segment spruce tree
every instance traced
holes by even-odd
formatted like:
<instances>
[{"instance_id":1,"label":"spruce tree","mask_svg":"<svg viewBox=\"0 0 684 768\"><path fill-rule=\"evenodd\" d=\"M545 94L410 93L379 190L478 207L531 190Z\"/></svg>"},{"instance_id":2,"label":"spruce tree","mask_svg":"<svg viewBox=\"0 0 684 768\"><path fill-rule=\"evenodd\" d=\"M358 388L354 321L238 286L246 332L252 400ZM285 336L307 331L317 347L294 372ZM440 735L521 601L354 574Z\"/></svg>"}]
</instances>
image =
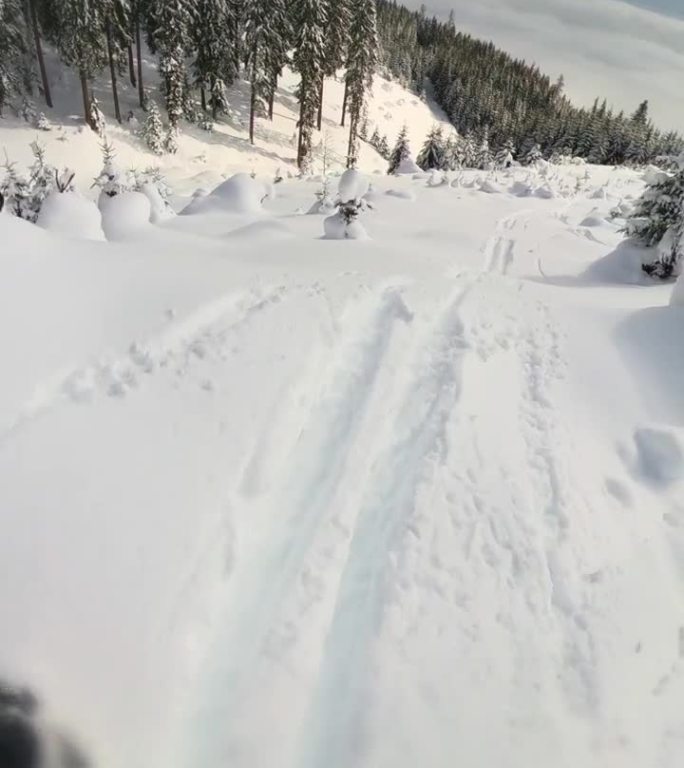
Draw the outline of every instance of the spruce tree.
<instances>
[{"instance_id":1,"label":"spruce tree","mask_svg":"<svg viewBox=\"0 0 684 768\"><path fill-rule=\"evenodd\" d=\"M0 115L2 114L3 108L12 95L18 95L22 92L24 78L21 69L27 52L24 21L20 0L0 0Z\"/></svg>"},{"instance_id":2,"label":"spruce tree","mask_svg":"<svg viewBox=\"0 0 684 768\"><path fill-rule=\"evenodd\" d=\"M418 166L423 170L443 170L446 166L446 149L443 137L442 127L438 126L434 126L429 133L416 161Z\"/></svg>"},{"instance_id":3,"label":"spruce tree","mask_svg":"<svg viewBox=\"0 0 684 768\"><path fill-rule=\"evenodd\" d=\"M340 68L345 64L348 48L351 22L350 5L350 0L326 0L327 25L324 54L323 75L320 84L318 120L318 130L321 130L322 122L323 99L324 77L333 77Z\"/></svg>"},{"instance_id":4,"label":"spruce tree","mask_svg":"<svg viewBox=\"0 0 684 768\"><path fill-rule=\"evenodd\" d=\"M234 41L232 36L234 28L231 4L226 0L197 0L197 11L192 30L193 43L195 48L194 77L194 84L201 89L202 103L203 109L210 108L214 119L221 113L227 111L228 106L225 90L226 86L233 83L237 74L235 67L235 57L232 48Z\"/></svg>"},{"instance_id":5,"label":"spruce tree","mask_svg":"<svg viewBox=\"0 0 684 768\"><path fill-rule=\"evenodd\" d=\"M158 155L164 154L165 133L164 127L159 109L154 101L148 100L148 108L146 117L140 131L140 135L142 139L151 151Z\"/></svg>"},{"instance_id":6,"label":"spruce tree","mask_svg":"<svg viewBox=\"0 0 684 768\"><path fill-rule=\"evenodd\" d=\"M378 39L377 34L375 0L350 0L350 6L352 21L349 36L349 46L346 77L347 103L350 120L349 140L347 158L347 167L354 167L357 160L359 131L367 91L370 87L377 62Z\"/></svg>"},{"instance_id":7,"label":"spruce tree","mask_svg":"<svg viewBox=\"0 0 684 768\"><path fill-rule=\"evenodd\" d=\"M170 126L175 129L184 113L188 87L185 59L191 49L191 32L195 19L195 6L193 0L153 0L150 10L152 14L153 25L150 31L153 44L160 56L159 69L162 79L162 85Z\"/></svg>"},{"instance_id":8,"label":"spruce tree","mask_svg":"<svg viewBox=\"0 0 684 768\"><path fill-rule=\"evenodd\" d=\"M628 219L624 230L627 235L643 246L650 247L658 246L659 250L653 260L644 262L643 269L647 274L664 279L672 277L678 269L683 257L684 241L684 167L672 174L663 171L648 186L636 205L634 212Z\"/></svg>"},{"instance_id":9,"label":"spruce tree","mask_svg":"<svg viewBox=\"0 0 684 768\"><path fill-rule=\"evenodd\" d=\"M254 144L254 131L256 116L272 115L272 105L276 81L287 56L287 46L291 33L286 13L284 0L247 0L244 16L245 22L245 44L247 55L247 66L251 83L250 118L250 142Z\"/></svg>"},{"instance_id":10,"label":"spruce tree","mask_svg":"<svg viewBox=\"0 0 684 768\"><path fill-rule=\"evenodd\" d=\"M38 62L43 94L48 107L53 108L51 92L43 50L41 31L41 23L39 18L38 7L41 0L27 0L27 16L31 29L31 35L33 39L33 44Z\"/></svg>"},{"instance_id":11,"label":"spruce tree","mask_svg":"<svg viewBox=\"0 0 684 768\"><path fill-rule=\"evenodd\" d=\"M294 0L293 13L295 32L294 65L301 78L298 93L300 105L299 130L297 153L297 164L301 172L305 172L311 167L312 137L316 122L316 115L324 58L324 38L326 18L323 0Z\"/></svg>"},{"instance_id":12,"label":"spruce tree","mask_svg":"<svg viewBox=\"0 0 684 768\"><path fill-rule=\"evenodd\" d=\"M388 175L396 174L400 169L403 162L409 158L411 154L406 125L404 125L390 154L389 158Z\"/></svg>"},{"instance_id":13,"label":"spruce tree","mask_svg":"<svg viewBox=\"0 0 684 768\"><path fill-rule=\"evenodd\" d=\"M55 44L64 63L75 68L78 72L81 85L84 115L87 124L96 132L97 128L93 120L91 102L90 81L106 64L106 54L104 14L105 9L102 0L52 0L52 6L55 19L55 25L53 31Z\"/></svg>"}]
</instances>

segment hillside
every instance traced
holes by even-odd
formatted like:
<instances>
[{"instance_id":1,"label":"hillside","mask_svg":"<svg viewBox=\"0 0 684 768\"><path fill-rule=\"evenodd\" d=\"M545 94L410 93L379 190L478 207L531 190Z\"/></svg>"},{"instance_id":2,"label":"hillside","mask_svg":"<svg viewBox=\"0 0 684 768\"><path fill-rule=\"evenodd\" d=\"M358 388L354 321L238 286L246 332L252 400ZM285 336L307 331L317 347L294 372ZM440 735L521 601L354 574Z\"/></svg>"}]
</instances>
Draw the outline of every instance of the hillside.
<instances>
[{"instance_id":1,"label":"hillside","mask_svg":"<svg viewBox=\"0 0 684 768\"><path fill-rule=\"evenodd\" d=\"M279 83L273 121L261 120L257 122L255 147L250 145L248 135L249 83L241 80L227 91L232 114L217 120L211 133L187 123L183 123L177 154L158 156L149 151L137 135L144 113L139 109L136 90L127 81L120 84L122 113L126 115L132 110L139 124L119 126L114 119L111 91L105 78L96 81L94 92L107 121L106 137L113 145L122 168L158 166L177 190L191 192L198 187L212 188L222 179L235 172L248 170L272 179L279 169L282 175L296 175L296 143L298 108L295 93L299 77L287 68ZM76 185L85 192L102 167L101 137L84 127L77 80L72 71L60 65L53 57L49 61L50 71L57 74L53 85L55 110L43 109L52 127L51 131L39 131L20 118L7 115L0 119L0 152L20 166L29 166L32 160L30 143L36 139L45 146L48 159L55 167L67 166L76 171ZM428 99L422 100L396 83L377 75L369 95L367 119L370 135L375 128L393 144L403 124L407 125L410 140L417 153L433 125L442 124L446 132L453 131L442 111ZM323 130L316 133L313 173L323 172L323 146L328 136L331 171L345 168L349 128L340 126L344 86L340 79L327 78L324 91ZM387 162L366 142L361 142L360 165L368 172L387 170ZM154 60L149 57L145 62L145 82L156 89L158 77Z\"/></svg>"}]
</instances>

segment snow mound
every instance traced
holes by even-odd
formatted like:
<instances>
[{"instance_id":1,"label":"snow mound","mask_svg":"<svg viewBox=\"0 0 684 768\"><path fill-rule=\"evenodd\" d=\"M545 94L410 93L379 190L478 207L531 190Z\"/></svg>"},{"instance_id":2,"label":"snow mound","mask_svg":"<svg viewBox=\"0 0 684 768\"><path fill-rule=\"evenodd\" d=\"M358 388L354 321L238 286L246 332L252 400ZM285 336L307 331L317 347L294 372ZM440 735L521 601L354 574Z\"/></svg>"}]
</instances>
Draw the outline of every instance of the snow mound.
<instances>
[{"instance_id":1,"label":"snow mound","mask_svg":"<svg viewBox=\"0 0 684 768\"><path fill-rule=\"evenodd\" d=\"M411 190L397 189L388 189L385 194L388 196L400 199L411 201L415 201L416 197L415 193Z\"/></svg>"},{"instance_id":2,"label":"snow mound","mask_svg":"<svg viewBox=\"0 0 684 768\"><path fill-rule=\"evenodd\" d=\"M588 227L592 227L591 228L604 226L607 222L600 214L599 209L594 209L581 221L580 226Z\"/></svg>"},{"instance_id":3,"label":"snow mound","mask_svg":"<svg viewBox=\"0 0 684 768\"><path fill-rule=\"evenodd\" d=\"M592 282L607 284L644 284L644 276L642 266L645 249L628 240L621 242L615 250L591 264L585 272L583 276Z\"/></svg>"},{"instance_id":4,"label":"snow mound","mask_svg":"<svg viewBox=\"0 0 684 768\"><path fill-rule=\"evenodd\" d=\"M344 202L355 200L359 200L365 196L369 190L369 182L367 178L356 169L347 169L340 178L338 190L339 199Z\"/></svg>"},{"instance_id":5,"label":"snow mound","mask_svg":"<svg viewBox=\"0 0 684 768\"><path fill-rule=\"evenodd\" d=\"M95 240L100 241L105 240L102 224L102 217L100 211L95 203L85 198L78 192L70 192L60 193L55 191L49 194L44 201L36 224L46 230L74 239Z\"/></svg>"},{"instance_id":6,"label":"snow mound","mask_svg":"<svg viewBox=\"0 0 684 768\"><path fill-rule=\"evenodd\" d=\"M532 186L527 182L518 180L513 183L509 189L509 193L517 197L527 197L531 195L533 191Z\"/></svg>"},{"instance_id":7,"label":"snow mound","mask_svg":"<svg viewBox=\"0 0 684 768\"><path fill-rule=\"evenodd\" d=\"M101 194L99 202L99 207L102 217L102 226L107 240L120 240L137 232L149 224L152 214L152 206L147 196L140 192L131 191L112 196Z\"/></svg>"},{"instance_id":8,"label":"snow mound","mask_svg":"<svg viewBox=\"0 0 684 768\"><path fill-rule=\"evenodd\" d=\"M672 432L659 429L643 428L635 431L634 440L637 451L637 466L644 479L657 485L667 485L684 478L684 452L677 436Z\"/></svg>"},{"instance_id":9,"label":"snow mound","mask_svg":"<svg viewBox=\"0 0 684 768\"><path fill-rule=\"evenodd\" d=\"M270 199L274 196L272 185L253 178L248 173L237 173L219 185L207 196L194 198L182 212L184 215L209 212L246 213L256 213L260 211L265 200Z\"/></svg>"},{"instance_id":10,"label":"snow mound","mask_svg":"<svg viewBox=\"0 0 684 768\"><path fill-rule=\"evenodd\" d=\"M503 189L496 183L489 179L484 179L480 184L480 190L486 193L493 194L498 194L503 192Z\"/></svg>"}]
</instances>

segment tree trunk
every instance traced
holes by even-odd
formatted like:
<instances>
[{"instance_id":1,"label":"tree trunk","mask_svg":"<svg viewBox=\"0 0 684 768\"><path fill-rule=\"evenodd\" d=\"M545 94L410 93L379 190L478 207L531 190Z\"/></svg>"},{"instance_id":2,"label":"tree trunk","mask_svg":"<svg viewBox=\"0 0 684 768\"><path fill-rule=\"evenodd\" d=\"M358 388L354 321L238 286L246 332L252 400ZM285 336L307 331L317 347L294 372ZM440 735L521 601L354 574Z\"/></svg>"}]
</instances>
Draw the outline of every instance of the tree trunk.
<instances>
[{"instance_id":1,"label":"tree trunk","mask_svg":"<svg viewBox=\"0 0 684 768\"><path fill-rule=\"evenodd\" d=\"M254 144L255 112L256 110L256 93L254 85L252 83L251 92L250 111L249 134L250 142L253 146Z\"/></svg>"},{"instance_id":2,"label":"tree trunk","mask_svg":"<svg viewBox=\"0 0 684 768\"><path fill-rule=\"evenodd\" d=\"M319 91L319 98L317 120L317 127L318 131L321 131L322 125L323 103L324 87L324 79L322 76Z\"/></svg>"},{"instance_id":3,"label":"tree trunk","mask_svg":"<svg viewBox=\"0 0 684 768\"><path fill-rule=\"evenodd\" d=\"M211 90L211 96L212 118L214 121L217 119L218 113L218 107L214 96L215 90L216 80L212 75L210 84Z\"/></svg>"},{"instance_id":4,"label":"tree trunk","mask_svg":"<svg viewBox=\"0 0 684 768\"><path fill-rule=\"evenodd\" d=\"M38 22L35 4L35 0L29 0L30 13L37 59L38 59L44 95L47 106L52 109L53 105L44 58Z\"/></svg>"},{"instance_id":5,"label":"tree trunk","mask_svg":"<svg viewBox=\"0 0 684 768\"><path fill-rule=\"evenodd\" d=\"M348 147L347 160L347 168L353 168L356 163L356 159L354 155L356 134L356 121L354 118L350 118L350 126Z\"/></svg>"},{"instance_id":6,"label":"tree trunk","mask_svg":"<svg viewBox=\"0 0 684 768\"><path fill-rule=\"evenodd\" d=\"M345 85L343 101L342 110L341 126L344 127L345 123L345 117L347 108L348 96L348 81L345 80Z\"/></svg>"},{"instance_id":7,"label":"tree trunk","mask_svg":"<svg viewBox=\"0 0 684 768\"><path fill-rule=\"evenodd\" d=\"M145 109L145 101L143 81L142 62L141 39L140 21L138 17L135 23L135 31L136 45L138 77L138 81L139 101L141 108Z\"/></svg>"},{"instance_id":8,"label":"tree trunk","mask_svg":"<svg viewBox=\"0 0 684 768\"><path fill-rule=\"evenodd\" d=\"M91 113L91 101L87 78L85 73L83 70L79 70L79 74L81 86L84 114L86 123L93 131L97 131Z\"/></svg>"},{"instance_id":9,"label":"tree trunk","mask_svg":"<svg viewBox=\"0 0 684 768\"><path fill-rule=\"evenodd\" d=\"M122 123L117 84L116 68L115 64L110 20L108 20L106 24L106 30L107 50L109 62L112 90L116 118L119 123Z\"/></svg>"},{"instance_id":10,"label":"tree trunk","mask_svg":"<svg viewBox=\"0 0 684 768\"><path fill-rule=\"evenodd\" d=\"M273 120L274 106L275 95L277 90L278 76L274 74L272 81L269 97L268 116L271 121Z\"/></svg>"},{"instance_id":11,"label":"tree trunk","mask_svg":"<svg viewBox=\"0 0 684 768\"><path fill-rule=\"evenodd\" d=\"M136 77L133 51L132 44L128 42L127 48L129 71L129 76L132 87L137 87L137 82Z\"/></svg>"},{"instance_id":12,"label":"tree trunk","mask_svg":"<svg viewBox=\"0 0 684 768\"><path fill-rule=\"evenodd\" d=\"M300 97L300 107L299 130L298 142L297 159L297 166L300 171L302 170L303 160L303 135L304 113L304 98ZM305 93L303 80L300 87L302 95Z\"/></svg>"},{"instance_id":13,"label":"tree trunk","mask_svg":"<svg viewBox=\"0 0 684 768\"><path fill-rule=\"evenodd\" d=\"M203 111L206 112L207 110L206 92L204 86L200 87L201 105Z\"/></svg>"}]
</instances>

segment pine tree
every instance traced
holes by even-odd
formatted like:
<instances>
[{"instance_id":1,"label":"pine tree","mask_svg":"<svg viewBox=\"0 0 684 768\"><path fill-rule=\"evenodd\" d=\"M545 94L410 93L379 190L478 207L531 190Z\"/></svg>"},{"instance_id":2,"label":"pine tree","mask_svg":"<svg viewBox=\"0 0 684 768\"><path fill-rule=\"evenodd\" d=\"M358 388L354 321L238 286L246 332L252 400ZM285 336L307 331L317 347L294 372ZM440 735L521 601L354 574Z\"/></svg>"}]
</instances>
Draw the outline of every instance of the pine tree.
<instances>
[{"instance_id":1,"label":"pine tree","mask_svg":"<svg viewBox=\"0 0 684 768\"><path fill-rule=\"evenodd\" d=\"M349 45L346 76L347 104L350 122L349 140L347 158L347 167L355 167L358 150L357 144L367 89L370 88L377 61L378 40L377 35L375 0L350 0L350 8L352 20L349 36Z\"/></svg>"},{"instance_id":2,"label":"pine tree","mask_svg":"<svg viewBox=\"0 0 684 768\"><path fill-rule=\"evenodd\" d=\"M665 280L676 274L682 261L684 248L684 167L672 174L663 172L648 186L636 205L634 212L628 219L624 230L627 235L642 245L649 247L659 246L654 260L644 262L643 269L648 274Z\"/></svg>"},{"instance_id":3,"label":"pine tree","mask_svg":"<svg viewBox=\"0 0 684 768\"><path fill-rule=\"evenodd\" d=\"M254 144L254 130L256 116L272 115L272 101L274 94L275 82L287 57L287 42L291 34L283 0L247 0L245 11L245 45L247 53L247 64L251 85L250 118L250 142Z\"/></svg>"},{"instance_id":4,"label":"pine tree","mask_svg":"<svg viewBox=\"0 0 684 768\"><path fill-rule=\"evenodd\" d=\"M324 34L326 18L323 0L294 0L293 11L295 32L294 65L301 78L298 93L300 104L299 131L297 154L297 164L301 172L307 171L311 164L312 136L316 121L320 79L322 75L324 58Z\"/></svg>"},{"instance_id":5,"label":"pine tree","mask_svg":"<svg viewBox=\"0 0 684 768\"><path fill-rule=\"evenodd\" d=\"M41 35L41 23L39 19L38 8L39 0L26 0L27 4L27 19L30 24L32 37L36 55L38 61L43 93L47 106L52 108L53 104L44 56Z\"/></svg>"},{"instance_id":6,"label":"pine tree","mask_svg":"<svg viewBox=\"0 0 684 768\"><path fill-rule=\"evenodd\" d=\"M446 149L441 126L434 126L429 133L416 161L418 166L423 170L443 170L446 166Z\"/></svg>"},{"instance_id":7,"label":"pine tree","mask_svg":"<svg viewBox=\"0 0 684 768\"><path fill-rule=\"evenodd\" d=\"M185 59L191 48L191 32L195 19L195 7L192 0L153 0L151 10L154 22L151 34L154 46L160 57L159 69L162 79L163 89L170 126L175 129L184 114L188 87Z\"/></svg>"},{"instance_id":8,"label":"pine tree","mask_svg":"<svg viewBox=\"0 0 684 768\"><path fill-rule=\"evenodd\" d=\"M395 145L390 154L389 160L388 175L396 174L405 160L409 159L411 154L406 124L402 128Z\"/></svg>"},{"instance_id":9,"label":"pine tree","mask_svg":"<svg viewBox=\"0 0 684 768\"><path fill-rule=\"evenodd\" d=\"M118 122L122 123L122 118L119 100L117 81L117 72L120 68L120 62L123 56L123 52L128 50L131 40L131 8L129 0L101 0L103 8L103 13L112 91L116 118Z\"/></svg>"},{"instance_id":10,"label":"pine tree","mask_svg":"<svg viewBox=\"0 0 684 768\"><path fill-rule=\"evenodd\" d=\"M24 18L19 0L0 0L0 116L10 96L22 93L24 79L21 69L27 50L25 34Z\"/></svg>"},{"instance_id":11,"label":"pine tree","mask_svg":"<svg viewBox=\"0 0 684 768\"><path fill-rule=\"evenodd\" d=\"M228 106L225 90L226 86L232 84L238 74L235 68L235 56L232 50L234 25L231 13L232 8L228 0L197 0L197 11L192 28L193 43L196 51L194 66L194 84L201 89L202 108L207 109L207 93L209 94L208 105L215 120L220 113L227 112Z\"/></svg>"},{"instance_id":12,"label":"pine tree","mask_svg":"<svg viewBox=\"0 0 684 768\"><path fill-rule=\"evenodd\" d=\"M495 154L494 159L494 166L498 169L505 169L511 167L514 161L515 150L515 146L512 139L508 138Z\"/></svg>"},{"instance_id":13,"label":"pine tree","mask_svg":"<svg viewBox=\"0 0 684 768\"><path fill-rule=\"evenodd\" d=\"M102 69L106 61L106 47L104 43L104 8L101 0L53 0L53 11L55 18L54 39L60 55L65 64L72 66L79 72L85 121L93 130L98 130L92 119L91 98L89 81Z\"/></svg>"},{"instance_id":14,"label":"pine tree","mask_svg":"<svg viewBox=\"0 0 684 768\"><path fill-rule=\"evenodd\" d=\"M346 61L348 48L351 22L350 7L350 0L326 0L326 8L327 22L324 52L323 75L320 84L318 120L318 130L321 130L322 122L323 99L324 77L333 77Z\"/></svg>"},{"instance_id":15,"label":"pine tree","mask_svg":"<svg viewBox=\"0 0 684 768\"><path fill-rule=\"evenodd\" d=\"M148 104L148 108L147 115L140 131L140 136L151 151L158 155L163 154L165 150L164 146L165 138L165 134L164 127L159 109L155 101L147 100Z\"/></svg>"}]
</instances>

